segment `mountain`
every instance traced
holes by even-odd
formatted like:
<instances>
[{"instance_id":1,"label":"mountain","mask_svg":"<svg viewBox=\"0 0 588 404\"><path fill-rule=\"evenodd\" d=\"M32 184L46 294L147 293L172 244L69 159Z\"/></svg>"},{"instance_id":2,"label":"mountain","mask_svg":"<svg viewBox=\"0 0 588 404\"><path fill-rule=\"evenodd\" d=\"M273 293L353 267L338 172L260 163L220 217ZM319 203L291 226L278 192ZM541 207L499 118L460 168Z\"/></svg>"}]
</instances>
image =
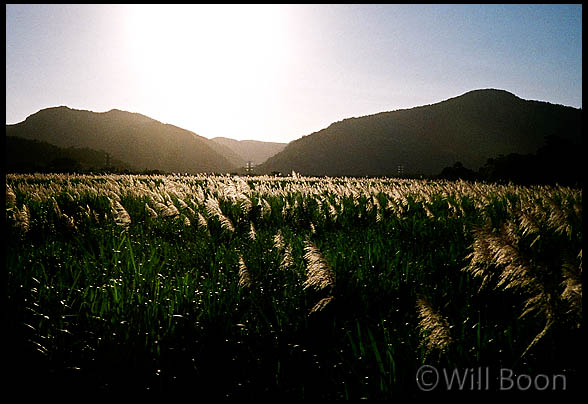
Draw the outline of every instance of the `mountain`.
<instances>
[{"instance_id":1,"label":"mountain","mask_svg":"<svg viewBox=\"0 0 588 404\"><path fill-rule=\"evenodd\" d=\"M36 140L32 140L11 136L5 137L5 166L7 172L85 171L118 170L128 170L130 167L123 162L109 157L106 152L85 148L61 148L48 143Z\"/></svg>"},{"instance_id":2,"label":"mountain","mask_svg":"<svg viewBox=\"0 0 588 404\"><path fill-rule=\"evenodd\" d=\"M235 169L234 165L216 151L211 141L190 131L169 124L165 124L140 114L117 110L100 113L82 110L77 110L62 106L44 109L30 116L20 123L6 126L6 135L45 142L63 148L88 148L109 153L111 158L122 161L135 170L158 170L166 172L229 172Z\"/></svg>"},{"instance_id":3,"label":"mountain","mask_svg":"<svg viewBox=\"0 0 588 404\"><path fill-rule=\"evenodd\" d=\"M556 136L581 146L581 109L537 101L524 100L504 90L485 89L475 90L435 104L347 119L332 124L326 128L289 143L285 149L256 168L256 173L270 173L276 171L288 173L293 170L305 175L356 176L370 175L374 176L397 175L400 165L404 175L431 175L440 173L444 167L451 166L458 161L465 166L475 168L481 167L489 158L512 153L526 154L535 152L543 146L547 136Z\"/></svg>"},{"instance_id":4,"label":"mountain","mask_svg":"<svg viewBox=\"0 0 588 404\"><path fill-rule=\"evenodd\" d=\"M235 151L224 144L216 141L214 139L210 139L210 146L218 153L222 155L235 167L242 168L246 166L247 162L244 158L235 152ZM233 142L237 142L236 140Z\"/></svg>"},{"instance_id":5,"label":"mountain","mask_svg":"<svg viewBox=\"0 0 588 404\"><path fill-rule=\"evenodd\" d=\"M240 141L223 137L217 137L210 140L216 143L227 147L243 160L243 165L250 161L251 161L253 165L259 165L269 158L282 151L286 147L287 143L266 142L251 140L242 140Z\"/></svg>"}]
</instances>

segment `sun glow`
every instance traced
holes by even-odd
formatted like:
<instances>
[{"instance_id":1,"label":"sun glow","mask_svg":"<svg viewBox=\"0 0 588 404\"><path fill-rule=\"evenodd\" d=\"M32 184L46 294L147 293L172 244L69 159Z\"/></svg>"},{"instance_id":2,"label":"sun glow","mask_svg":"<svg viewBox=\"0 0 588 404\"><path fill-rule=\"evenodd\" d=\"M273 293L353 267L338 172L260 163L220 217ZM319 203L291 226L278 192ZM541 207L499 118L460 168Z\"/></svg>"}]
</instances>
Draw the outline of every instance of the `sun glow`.
<instances>
[{"instance_id":1,"label":"sun glow","mask_svg":"<svg viewBox=\"0 0 588 404\"><path fill-rule=\"evenodd\" d=\"M129 6L126 41L130 63L137 89L145 103L150 105L148 112L181 126L194 130L207 137L218 136L240 137L238 131L253 124L251 116L253 110L264 111L276 96L277 88L275 84L288 61L289 39L287 35L287 14L283 6L267 5L143 5ZM206 122L214 122L216 127L207 126Z\"/></svg>"}]
</instances>

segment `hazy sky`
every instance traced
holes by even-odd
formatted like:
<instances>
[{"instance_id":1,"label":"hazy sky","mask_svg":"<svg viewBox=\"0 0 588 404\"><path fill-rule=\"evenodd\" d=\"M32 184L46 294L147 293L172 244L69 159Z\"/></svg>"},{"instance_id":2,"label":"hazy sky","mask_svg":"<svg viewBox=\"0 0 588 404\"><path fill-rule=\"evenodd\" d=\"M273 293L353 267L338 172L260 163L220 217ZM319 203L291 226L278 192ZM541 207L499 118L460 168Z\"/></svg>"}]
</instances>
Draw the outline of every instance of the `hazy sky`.
<instances>
[{"instance_id":1,"label":"hazy sky","mask_svg":"<svg viewBox=\"0 0 588 404\"><path fill-rule=\"evenodd\" d=\"M478 88L500 88L521 97L582 108L582 5L166 5L81 5L6 5L6 123L18 123L38 110L59 105L99 112L118 109L134 112L193 131L206 138L221 137L287 142L309 134L342 119L438 102Z\"/></svg>"}]
</instances>

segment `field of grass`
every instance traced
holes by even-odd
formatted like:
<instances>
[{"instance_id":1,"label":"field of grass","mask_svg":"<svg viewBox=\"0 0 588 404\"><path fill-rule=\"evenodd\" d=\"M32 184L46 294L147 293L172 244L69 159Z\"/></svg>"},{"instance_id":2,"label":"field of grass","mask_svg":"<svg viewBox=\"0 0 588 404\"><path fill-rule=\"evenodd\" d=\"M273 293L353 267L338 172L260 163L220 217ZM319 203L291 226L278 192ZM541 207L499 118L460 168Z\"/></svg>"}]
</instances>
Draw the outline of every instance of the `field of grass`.
<instances>
[{"instance_id":1,"label":"field of grass","mask_svg":"<svg viewBox=\"0 0 588 404\"><path fill-rule=\"evenodd\" d=\"M390 399L400 394L419 394L416 372L424 363L441 369L508 368L519 374L565 375L568 390L577 389L582 363L582 190L573 188L391 179L236 177L231 176L13 175L6 175L6 320L13 379L21 385L40 385L56 391L192 392L197 398Z\"/></svg>"}]
</instances>

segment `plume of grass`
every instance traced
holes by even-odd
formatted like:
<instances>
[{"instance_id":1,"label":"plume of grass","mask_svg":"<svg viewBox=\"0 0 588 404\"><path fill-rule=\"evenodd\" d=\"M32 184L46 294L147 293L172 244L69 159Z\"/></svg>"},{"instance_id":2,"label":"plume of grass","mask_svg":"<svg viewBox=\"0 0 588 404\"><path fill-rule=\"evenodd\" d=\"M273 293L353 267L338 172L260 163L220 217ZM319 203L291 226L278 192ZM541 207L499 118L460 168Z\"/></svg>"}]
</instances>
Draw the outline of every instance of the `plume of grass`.
<instances>
[{"instance_id":1,"label":"plume of grass","mask_svg":"<svg viewBox=\"0 0 588 404\"><path fill-rule=\"evenodd\" d=\"M157 218L158 216L157 212L146 203L145 204L145 209L150 217L153 219Z\"/></svg>"},{"instance_id":2,"label":"plume of grass","mask_svg":"<svg viewBox=\"0 0 588 404\"><path fill-rule=\"evenodd\" d=\"M175 206L171 200L168 200L166 206L165 204L166 209L162 212L164 217L175 217L179 216L180 213L176 206Z\"/></svg>"},{"instance_id":3,"label":"plume of grass","mask_svg":"<svg viewBox=\"0 0 588 404\"><path fill-rule=\"evenodd\" d=\"M335 298L331 295L328 296L323 298L313 306L309 313L310 314L312 314L321 311Z\"/></svg>"},{"instance_id":4,"label":"plume of grass","mask_svg":"<svg viewBox=\"0 0 588 404\"><path fill-rule=\"evenodd\" d=\"M287 218L290 214L291 212L291 208L289 202L286 200L284 205L283 205L281 213L283 218Z\"/></svg>"},{"instance_id":5,"label":"plume of grass","mask_svg":"<svg viewBox=\"0 0 588 404\"><path fill-rule=\"evenodd\" d=\"M282 269L286 269L292 266L294 262L292 254L292 247L289 245L287 245L284 250L284 254L281 263L281 267Z\"/></svg>"},{"instance_id":6,"label":"plume of grass","mask_svg":"<svg viewBox=\"0 0 588 404\"><path fill-rule=\"evenodd\" d=\"M257 205L261 207L261 217L264 218L267 216L269 216L271 213L271 206L264 198L260 198Z\"/></svg>"},{"instance_id":7,"label":"plume of grass","mask_svg":"<svg viewBox=\"0 0 588 404\"><path fill-rule=\"evenodd\" d=\"M179 213L179 212L171 202L165 203L160 202L156 200L152 201L152 202L156 210L161 217L167 218L174 217L180 214Z\"/></svg>"},{"instance_id":8,"label":"plume of grass","mask_svg":"<svg viewBox=\"0 0 588 404\"><path fill-rule=\"evenodd\" d=\"M62 214L61 210L57 202L54 197L51 197L50 199L53 207L54 212L59 218Z\"/></svg>"},{"instance_id":9,"label":"plume of grass","mask_svg":"<svg viewBox=\"0 0 588 404\"><path fill-rule=\"evenodd\" d=\"M239 193L238 195L238 199L240 207L243 213L246 215L249 213L252 207L252 203L250 199L244 194L243 193Z\"/></svg>"},{"instance_id":10,"label":"plume of grass","mask_svg":"<svg viewBox=\"0 0 588 404\"><path fill-rule=\"evenodd\" d=\"M329 214L333 221L336 221L338 216L338 213L335 207L326 199L322 202L325 204L326 204Z\"/></svg>"},{"instance_id":11,"label":"plume of grass","mask_svg":"<svg viewBox=\"0 0 588 404\"><path fill-rule=\"evenodd\" d=\"M62 214L62 218L63 222L68 230L75 231L77 230L77 227L73 218L73 217L67 215L66 213Z\"/></svg>"},{"instance_id":12,"label":"plume of grass","mask_svg":"<svg viewBox=\"0 0 588 404\"><path fill-rule=\"evenodd\" d=\"M318 291L328 288L333 288L335 283L335 277L333 271L318 249L312 241L308 240L305 244L305 253L304 257L307 262L307 278L303 284L304 289L312 288Z\"/></svg>"},{"instance_id":13,"label":"plume of grass","mask_svg":"<svg viewBox=\"0 0 588 404\"><path fill-rule=\"evenodd\" d=\"M284 241L281 229L278 229L277 233L275 234L273 239L274 243L274 248L280 251L282 251L285 247Z\"/></svg>"},{"instance_id":14,"label":"plume of grass","mask_svg":"<svg viewBox=\"0 0 588 404\"><path fill-rule=\"evenodd\" d=\"M522 231L522 236L536 236L531 244L532 247L539 239L541 233L540 222L541 220L538 216L535 210L527 209L520 209L517 214L519 220L519 224Z\"/></svg>"},{"instance_id":15,"label":"plume of grass","mask_svg":"<svg viewBox=\"0 0 588 404\"><path fill-rule=\"evenodd\" d=\"M526 293L528 297L525 299L523 311L519 318L523 318L533 312L544 313L546 320L543 330L539 332L523 352L522 357L538 342L543 338L554 324L556 317L556 306L558 297L553 295L553 291L542 279L542 275L547 269L533 263L521 254L518 248L519 239L515 230L515 225L511 220L502 225L501 231L492 231L489 225L474 231L473 252L467 256L471 259L469 266L463 269L475 277L481 277L483 280L481 288L489 285L491 280L496 280L495 288L504 290L511 289L516 289Z\"/></svg>"},{"instance_id":16,"label":"plume of grass","mask_svg":"<svg viewBox=\"0 0 588 404\"><path fill-rule=\"evenodd\" d=\"M95 216L96 216L95 214L90 207L86 204L85 209L84 207L82 217L87 220L91 221L94 220Z\"/></svg>"},{"instance_id":17,"label":"plume of grass","mask_svg":"<svg viewBox=\"0 0 588 404\"><path fill-rule=\"evenodd\" d=\"M578 326L580 325L582 317L582 249L578 255L579 265L575 265L571 260L567 260L564 262L563 269L564 278L563 285L564 289L561 295L561 299L568 303L568 315L575 315L578 320Z\"/></svg>"},{"instance_id":18,"label":"plume of grass","mask_svg":"<svg viewBox=\"0 0 588 404\"><path fill-rule=\"evenodd\" d=\"M180 195L176 195L176 197L177 201L180 206L181 209L189 209L189 206L178 196Z\"/></svg>"},{"instance_id":19,"label":"plume of grass","mask_svg":"<svg viewBox=\"0 0 588 404\"><path fill-rule=\"evenodd\" d=\"M183 211L187 211L190 216L194 216L195 214L194 210L185 202L180 198L178 196L177 201L179 205L182 210Z\"/></svg>"},{"instance_id":20,"label":"plume of grass","mask_svg":"<svg viewBox=\"0 0 588 404\"><path fill-rule=\"evenodd\" d=\"M234 232L234 228L231 221L224 215L220 208L219 203L216 198L212 197L207 200L205 205L207 212L210 216L214 216L218 219L221 224L221 227L231 232Z\"/></svg>"},{"instance_id":21,"label":"plume of grass","mask_svg":"<svg viewBox=\"0 0 588 404\"><path fill-rule=\"evenodd\" d=\"M550 210L549 217L547 221L549 226L554 229L556 233L568 235L566 236L570 237L571 235L572 229L567 218L566 212L564 210L560 205L551 198L548 199Z\"/></svg>"},{"instance_id":22,"label":"plume of grass","mask_svg":"<svg viewBox=\"0 0 588 404\"><path fill-rule=\"evenodd\" d=\"M26 204L23 204L21 209L16 208L14 212L14 216L16 223L16 227L23 233L27 233L30 228L30 217L29 210Z\"/></svg>"},{"instance_id":23,"label":"plume of grass","mask_svg":"<svg viewBox=\"0 0 588 404\"><path fill-rule=\"evenodd\" d=\"M416 302L416 308L419 321L418 326L422 338L421 345L424 349L427 356L434 351L445 353L453 341L451 335L449 322L440 312L434 309L425 297L419 296Z\"/></svg>"},{"instance_id":24,"label":"plume of grass","mask_svg":"<svg viewBox=\"0 0 588 404\"><path fill-rule=\"evenodd\" d=\"M196 216L197 216L197 221L199 230L201 228L205 230L205 231L210 237L210 233L208 227L208 223L206 219L202 214L203 213L198 212Z\"/></svg>"},{"instance_id":25,"label":"plume of grass","mask_svg":"<svg viewBox=\"0 0 588 404\"><path fill-rule=\"evenodd\" d=\"M113 211L114 217L116 224L126 228L131 224L131 218L126 210L119 201L110 199L111 205Z\"/></svg>"},{"instance_id":26,"label":"plume of grass","mask_svg":"<svg viewBox=\"0 0 588 404\"><path fill-rule=\"evenodd\" d=\"M466 257L470 260L470 264L464 270L474 276L483 278L482 288L486 286L491 279L497 278L497 287L502 289L519 288L534 289L537 285L537 280L533 273L531 263L524 257L520 255L517 247L518 237L515 233L513 222L508 222L502 226L501 232L493 231L489 225L473 230L474 240L472 247L473 251Z\"/></svg>"},{"instance_id":27,"label":"plume of grass","mask_svg":"<svg viewBox=\"0 0 588 404\"><path fill-rule=\"evenodd\" d=\"M73 231L77 230L77 228L74 220L73 217L68 216L67 214L63 213L54 197L51 197L51 201L53 206L54 212L57 216L59 221L68 229Z\"/></svg>"},{"instance_id":28,"label":"plume of grass","mask_svg":"<svg viewBox=\"0 0 588 404\"><path fill-rule=\"evenodd\" d=\"M252 283L250 274L246 266L243 258L241 254L239 257L239 283L238 281L239 287L240 287L244 289L248 289L251 287Z\"/></svg>"},{"instance_id":29,"label":"plume of grass","mask_svg":"<svg viewBox=\"0 0 588 404\"><path fill-rule=\"evenodd\" d=\"M254 222L250 222L250 230L248 234L250 239L253 241L255 241L257 237L255 227L253 223Z\"/></svg>"},{"instance_id":30,"label":"plume of grass","mask_svg":"<svg viewBox=\"0 0 588 404\"><path fill-rule=\"evenodd\" d=\"M198 219L198 226L207 229L208 227L208 225L206 220L202 214L199 211L197 215Z\"/></svg>"},{"instance_id":31,"label":"plume of grass","mask_svg":"<svg viewBox=\"0 0 588 404\"><path fill-rule=\"evenodd\" d=\"M7 185L6 188L6 206L7 206L11 207L16 206L17 200L16 195L10 186L11 185Z\"/></svg>"}]
</instances>

